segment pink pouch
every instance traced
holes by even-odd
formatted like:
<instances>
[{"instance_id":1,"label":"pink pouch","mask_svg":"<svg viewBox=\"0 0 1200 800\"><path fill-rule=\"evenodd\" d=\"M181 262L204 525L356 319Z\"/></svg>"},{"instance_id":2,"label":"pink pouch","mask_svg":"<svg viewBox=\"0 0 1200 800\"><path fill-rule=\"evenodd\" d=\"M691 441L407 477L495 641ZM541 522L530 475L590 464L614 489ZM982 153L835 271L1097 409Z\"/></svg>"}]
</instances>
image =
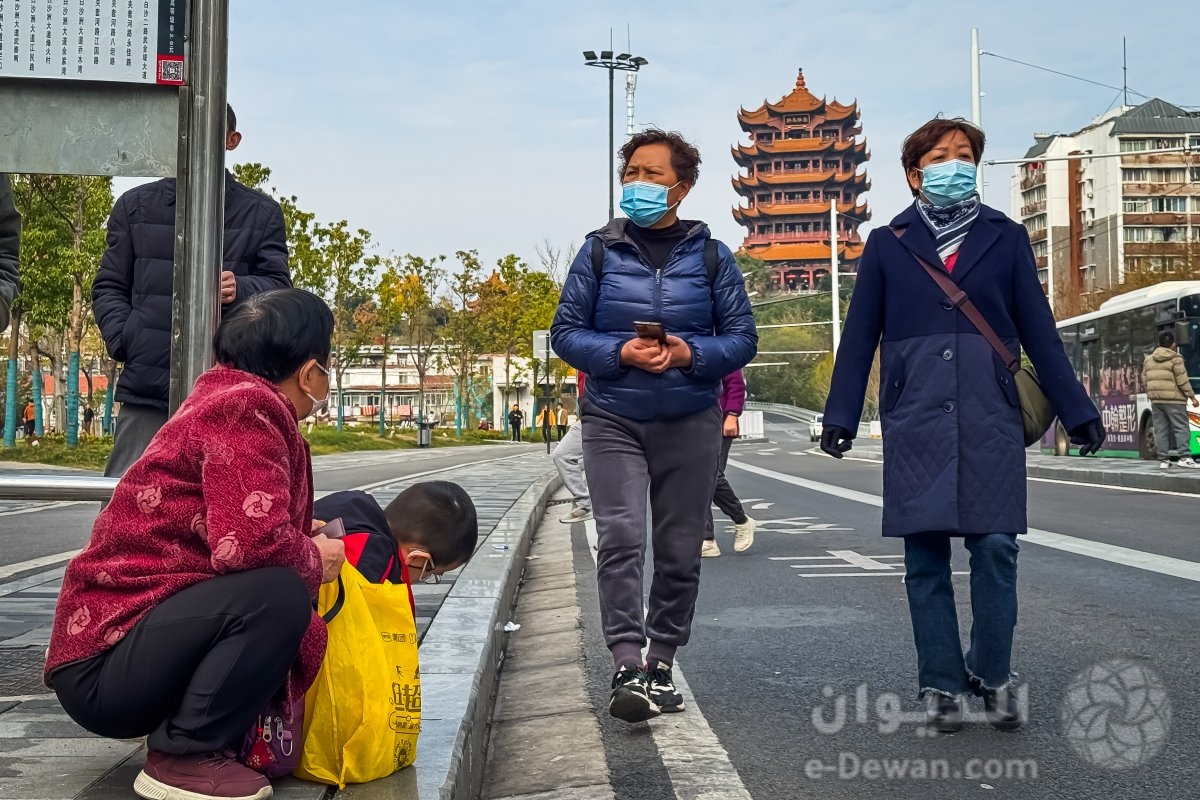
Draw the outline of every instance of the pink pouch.
<instances>
[{"instance_id":1,"label":"pink pouch","mask_svg":"<svg viewBox=\"0 0 1200 800\"><path fill-rule=\"evenodd\" d=\"M290 705L280 700L273 700L257 718L252 728L247 734L238 753L238 760L243 764L272 778L278 778L291 774L299 765L302 748L302 729L304 718L304 701L302 696L295 704Z\"/></svg>"}]
</instances>

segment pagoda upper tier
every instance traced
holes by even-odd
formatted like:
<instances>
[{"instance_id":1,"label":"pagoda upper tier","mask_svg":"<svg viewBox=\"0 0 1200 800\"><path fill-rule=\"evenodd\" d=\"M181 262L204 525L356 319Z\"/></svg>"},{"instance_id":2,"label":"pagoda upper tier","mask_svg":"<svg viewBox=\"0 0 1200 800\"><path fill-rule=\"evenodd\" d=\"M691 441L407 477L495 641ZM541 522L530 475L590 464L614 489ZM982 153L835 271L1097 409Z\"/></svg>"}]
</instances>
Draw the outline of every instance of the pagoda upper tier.
<instances>
[{"instance_id":1,"label":"pagoda upper tier","mask_svg":"<svg viewBox=\"0 0 1200 800\"><path fill-rule=\"evenodd\" d=\"M802 70L791 93L774 103L766 102L754 111L738 110L739 125L749 136L751 142L734 147L731 154L742 171L732 179L733 187L745 203L733 209L734 219L748 230L742 249L771 264L773 281L779 289L815 288L815 283L829 268L832 238L835 233L842 268L852 273L863 246L857 227L871 218L868 206L859 196L870 189L870 181L860 168L871 157L863 139L857 102L847 105L817 97L808 90ZM830 231L830 205L837 207L836 231Z\"/></svg>"}]
</instances>

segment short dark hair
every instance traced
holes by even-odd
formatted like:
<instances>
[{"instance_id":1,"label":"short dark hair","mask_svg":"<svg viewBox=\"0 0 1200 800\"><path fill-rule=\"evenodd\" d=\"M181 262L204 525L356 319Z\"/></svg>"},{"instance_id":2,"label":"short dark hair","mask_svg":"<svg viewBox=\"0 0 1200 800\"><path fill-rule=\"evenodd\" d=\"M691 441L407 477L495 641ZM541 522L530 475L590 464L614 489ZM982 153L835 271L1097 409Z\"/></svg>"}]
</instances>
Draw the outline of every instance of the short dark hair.
<instances>
[{"instance_id":1,"label":"short dark hair","mask_svg":"<svg viewBox=\"0 0 1200 800\"><path fill-rule=\"evenodd\" d=\"M1176 343L1176 338L1172 332L1168 331L1164 331L1160 335L1158 340L1161 347L1173 347Z\"/></svg>"},{"instance_id":2,"label":"short dark hair","mask_svg":"<svg viewBox=\"0 0 1200 800\"><path fill-rule=\"evenodd\" d=\"M226 133L236 132L237 128L237 120L236 115L230 104L227 104L227 126Z\"/></svg>"},{"instance_id":3,"label":"short dark hair","mask_svg":"<svg viewBox=\"0 0 1200 800\"><path fill-rule=\"evenodd\" d=\"M316 295L300 289L287 288L273 290L252 296L238 304L222 321L214 338L214 355L218 363L251 373L274 383L279 383L293 374L311 358L326 367L330 358L334 319L329 306Z\"/></svg>"},{"instance_id":4,"label":"short dark hair","mask_svg":"<svg viewBox=\"0 0 1200 800\"><path fill-rule=\"evenodd\" d=\"M478 540L478 525L476 509L469 495L460 485L447 481L428 481L415 484L406 489L387 505L385 513L392 536L396 543L424 547L428 552L437 567L467 562L475 550Z\"/></svg>"},{"instance_id":5,"label":"short dark hair","mask_svg":"<svg viewBox=\"0 0 1200 800\"><path fill-rule=\"evenodd\" d=\"M684 139L680 133L653 128L648 128L632 136L619 150L620 164L617 175L618 179L622 177L629 162L639 147L656 144L666 144L671 151L671 165L680 181L694 187L698 179L698 174L701 157L697 148Z\"/></svg>"},{"instance_id":6,"label":"short dark hair","mask_svg":"<svg viewBox=\"0 0 1200 800\"><path fill-rule=\"evenodd\" d=\"M952 131L960 131L967 139L971 147L974 161L977 165L981 161L985 144L985 135L982 129L961 117L951 118L938 117L927 122L907 137L903 142L901 156L903 169L906 177L909 169L919 168L920 159L934 148L941 139ZM915 197L919 192L912 188L912 193Z\"/></svg>"}]
</instances>

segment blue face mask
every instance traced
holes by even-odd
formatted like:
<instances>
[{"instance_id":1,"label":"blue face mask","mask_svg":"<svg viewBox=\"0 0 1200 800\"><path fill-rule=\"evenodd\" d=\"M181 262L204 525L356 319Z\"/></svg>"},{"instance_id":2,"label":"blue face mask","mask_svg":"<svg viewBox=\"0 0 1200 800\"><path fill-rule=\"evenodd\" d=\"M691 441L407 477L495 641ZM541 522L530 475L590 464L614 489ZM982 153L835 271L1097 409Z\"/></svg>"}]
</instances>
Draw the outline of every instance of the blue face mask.
<instances>
[{"instance_id":1,"label":"blue face mask","mask_svg":"<svg viewBox=\"0 0 1200 800\"><path fill-rule=\"evenodd\" d=\"M976 192L977 168L975 164L957 160L928 165L923 171L921 191L934 206L944 207L966 200Z\"/></svg>"},{"instance_id":2,"label":"blue face mask","mask_svg":"<svg viewBox=\"0 0 1200 800\"><path fill-rule=\"evenodd\" d=\"M649 182L635 181L623 185L620 207L632 222L641 227L648 227L660 221L670 210L667 200L669 189L680 184L669 187Z\"/></svg>"}]
</instances>

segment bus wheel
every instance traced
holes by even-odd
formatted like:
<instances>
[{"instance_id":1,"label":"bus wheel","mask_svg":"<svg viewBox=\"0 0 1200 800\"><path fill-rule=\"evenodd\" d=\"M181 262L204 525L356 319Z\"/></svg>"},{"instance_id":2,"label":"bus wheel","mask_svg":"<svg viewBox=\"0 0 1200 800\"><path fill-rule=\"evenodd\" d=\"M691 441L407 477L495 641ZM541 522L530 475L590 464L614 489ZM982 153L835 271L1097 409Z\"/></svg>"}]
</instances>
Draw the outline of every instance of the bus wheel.
<instances>
[{"instance_id":1,"label":"bus wheel","mask_svg":"<svg viewBox=\"0 0 1200 800\"><path fill-rule=\"evenodd\" d=\"M1154 460L1157 456L1155 440L1151 414L1145 414L1140 424L1139 441L1139 458L1143 460Z\"/></svg>"},{"instance_id":2,"label":"bus wheel","mask_svg":"<svg viewBox=\"0 0 1200 800\"><path fill-rule=\"evenodd\" d=\"M1068 435L1060 423L1055 423L1054 455L1059 456L1070 456L1070 444Z\"/></svg>"}]
</instances>

